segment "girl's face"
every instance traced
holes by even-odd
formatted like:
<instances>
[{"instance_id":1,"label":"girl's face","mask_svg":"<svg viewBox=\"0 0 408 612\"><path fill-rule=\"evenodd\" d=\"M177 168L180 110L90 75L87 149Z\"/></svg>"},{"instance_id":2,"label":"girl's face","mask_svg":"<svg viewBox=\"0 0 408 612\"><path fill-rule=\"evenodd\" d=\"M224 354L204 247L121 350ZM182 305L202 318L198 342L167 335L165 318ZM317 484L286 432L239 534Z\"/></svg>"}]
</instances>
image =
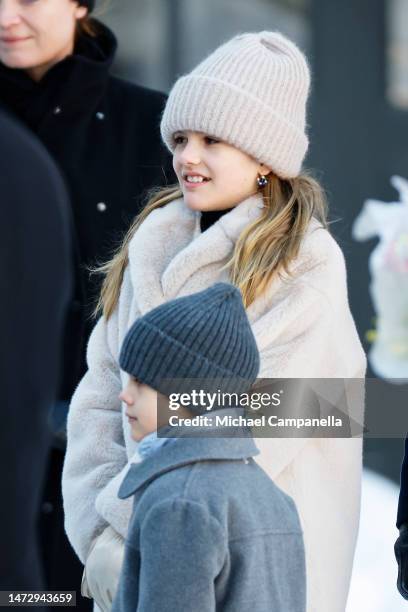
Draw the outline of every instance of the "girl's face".
<instances>
[{"instance_id":1,"label":"girl's face","mask_svg":"<svg viewBox=\"0 0 408 612\"><path fill-rule=\"evenodd\" d=\"M75 32L77 20L83 18L87 13L87 8L80 6L73 0L0 0L0 61L8 67L25 70L34 81L39 81L51 66L60 61L73 52Z\"/></svg>"},{"instance_id":2,"label":"girl's face","mask_svg":"<svg viewBox=\"0 0 408 612\"><path fill-rule=\"evenodd\" d=\"M221 210L231 208L258 191L258 186L256 181L258 174L268 174L271 170L245 153L231 145L213 138L200 132L184 131L174 133L175 149L173 155L173 166L180 184L186 203L191 209L200 211Z\"/></svg>"},{"instance_id":3,"label":"girl's face","mask_svg":"<svg viewBox=\"0 0 408 612\"><path fill-rule=\"evenodd\" d=\"M127 384L118 397L126 404L126 414L130 423L132 437L135 441L139 441L148 434L157 430L157 393L154 389L130 376Z\"/></svg>"}]
</instances>

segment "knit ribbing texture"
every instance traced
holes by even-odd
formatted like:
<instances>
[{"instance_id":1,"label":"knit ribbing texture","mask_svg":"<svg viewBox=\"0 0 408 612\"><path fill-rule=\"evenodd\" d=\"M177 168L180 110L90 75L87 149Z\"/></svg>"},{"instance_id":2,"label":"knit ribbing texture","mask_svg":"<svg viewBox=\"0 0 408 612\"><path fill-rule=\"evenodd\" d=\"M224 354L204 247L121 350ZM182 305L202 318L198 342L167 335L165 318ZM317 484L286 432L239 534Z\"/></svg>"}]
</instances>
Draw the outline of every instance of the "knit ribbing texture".
<instances>
[{"instance_id":1,"label":"knit ribbing texture","mask_svg":"<svg viewBox=\"0 0 408 612\"><path fill-rule=\"evenodd\" d=\"M142 382L166 395L172 393L191 392L191 384L200 381L200 388L206 391L237 393L247 392L254 382L259 370L259 352L242 301L240 291L228 283L217 283L208 289L192 295L175 299L159 306L135 321L128 332L123 343L119 360L121 368Z\"/></svg>"},{"instance_id":2,"label":"knit ribbing texture","mask_svg":"<svg viewBox=\"0 0 408 612\"><path fill-rule=\"evenodd\" d=\"M282 178L292 178L299 175L309 142L306 133L306 107L310 83L310 71L305 57L295 44L278 32L263 31L258 33L247 33L236 36L213 52L190 73L178 79L171 91L162 117L161 132L165 144L173 152L175 147L174 134L178 131L199 131L231 144L267 166Z\"/></svg>"}]
</instances>

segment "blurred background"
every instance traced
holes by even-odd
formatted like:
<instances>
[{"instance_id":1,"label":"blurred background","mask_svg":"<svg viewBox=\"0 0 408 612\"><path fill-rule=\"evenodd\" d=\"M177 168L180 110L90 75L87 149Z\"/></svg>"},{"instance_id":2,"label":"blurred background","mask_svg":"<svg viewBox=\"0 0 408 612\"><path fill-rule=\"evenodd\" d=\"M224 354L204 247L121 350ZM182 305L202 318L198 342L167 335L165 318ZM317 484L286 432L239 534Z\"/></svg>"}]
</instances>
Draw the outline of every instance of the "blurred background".
<instances>
[{"instance_id":1,"label":"blurred background","mask_svg":"<svg viewBox=\"0 0 408 612\"><path fill-rule=\"evenodd\" d=\"M309 55L313 77L312 95L309 110L311 147L305 165L313 170L328 192L330 207L331 230L341 246L347 260L350 304L363 344L368 353L375 320L375 310L369 294L368 258L378 240L374 238L363 243L354 242L350 230L366 198L395 202L398 198L390 183L390 175L408 176L408 0L239 0L112 0L100 3L96 15L114 30L119 40L119 51L113 72L141 84L167 92L176 77L194 67L205 55L230 36L242 31L279 30L291 37ZM365 471L361 528L348 612L398 610L406 605L395 589L396 565L393 556L393 543L396 537L395 521L398 497L400 464L403 456L403 431L400 439L365 439L364 454ZM393 385L389 385L387 396L392 404ZM368 376L376 377L369 366Z\"/></svg>"}]
</instances>

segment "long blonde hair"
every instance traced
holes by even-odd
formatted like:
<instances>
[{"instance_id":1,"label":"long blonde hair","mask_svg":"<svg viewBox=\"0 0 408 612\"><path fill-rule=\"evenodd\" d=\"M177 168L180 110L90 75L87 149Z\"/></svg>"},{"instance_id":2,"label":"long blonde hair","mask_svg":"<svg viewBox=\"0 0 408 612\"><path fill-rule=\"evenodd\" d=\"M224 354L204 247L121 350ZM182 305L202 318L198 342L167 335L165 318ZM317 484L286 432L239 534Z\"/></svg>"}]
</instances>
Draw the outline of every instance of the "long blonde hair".
<instances>
[{"instance_id":1,"label":"long blonde hair","mask_svg":"<svg viewBox=\"0 0 408 612\"><path fill-rule=\"evenodd\" d=\"M244 229L235 245L232 256L225 266L230 272L230 281L241 290L246 309L262 293L274 277L282 271L289 273L289 264L297 256L303 236L312 217L318 219L327 229L327 204L324 192L319 183L306 172L293 179L283 180L272 173L268 175L269 182L262 190L264 205L260 217ZM183 195L178 185L153 192L147 204L135 219L125 236L123 241L111 260L93 271L104 275L101 293L94 314L103 313L106 319L110 318L117 304L125 269L128 263L128 248L131 240L140 225L153 210L163 207Z\"/></svg>"}]
</instances>

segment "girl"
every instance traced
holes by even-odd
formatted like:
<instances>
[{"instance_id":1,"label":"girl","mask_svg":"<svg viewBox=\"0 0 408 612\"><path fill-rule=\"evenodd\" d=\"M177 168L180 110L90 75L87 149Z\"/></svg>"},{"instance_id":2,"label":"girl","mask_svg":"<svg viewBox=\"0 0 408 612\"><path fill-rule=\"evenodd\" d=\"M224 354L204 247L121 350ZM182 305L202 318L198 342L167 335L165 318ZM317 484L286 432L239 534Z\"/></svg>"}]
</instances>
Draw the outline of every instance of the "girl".
<instances>
[{"instance_id":1,"label":"girl","mask_svg":"<svg viewBox=\"0 0 408 612\"><path fill-rule=\"evenodd\" d=\"M63 477L67 533L80 559L85 563L91 546L105 529L125 536L131 507L117 498L117 491L135 451L118 397L121 387L117 353L127 330L135 319L167 300L198 291L219 280L228 280L240 288L261 356L260 378L364 378L366 361L348 305L345 265L340 248L327 230L323 192L315 181L300 171L309 144L305 131L305 114L310 78L307 62L297 47L278 32L241 34L217 49L192 72L178 80L170 94L161 123L162 138L173 153L173 164L179 187L157 193L135 221L115 257L104 267L105 277L100 303L103 314L94 330L88 348L89 369L74 395L68 422L68 448ZM308 612L344 612L349 584L359 516L361 463L361 439L265 439L256 440L261 451L259 462L273 480L295 500L303 526L306 551ZM362 419L361 405L351 416Z\"/></svg>"}]
</instances>

